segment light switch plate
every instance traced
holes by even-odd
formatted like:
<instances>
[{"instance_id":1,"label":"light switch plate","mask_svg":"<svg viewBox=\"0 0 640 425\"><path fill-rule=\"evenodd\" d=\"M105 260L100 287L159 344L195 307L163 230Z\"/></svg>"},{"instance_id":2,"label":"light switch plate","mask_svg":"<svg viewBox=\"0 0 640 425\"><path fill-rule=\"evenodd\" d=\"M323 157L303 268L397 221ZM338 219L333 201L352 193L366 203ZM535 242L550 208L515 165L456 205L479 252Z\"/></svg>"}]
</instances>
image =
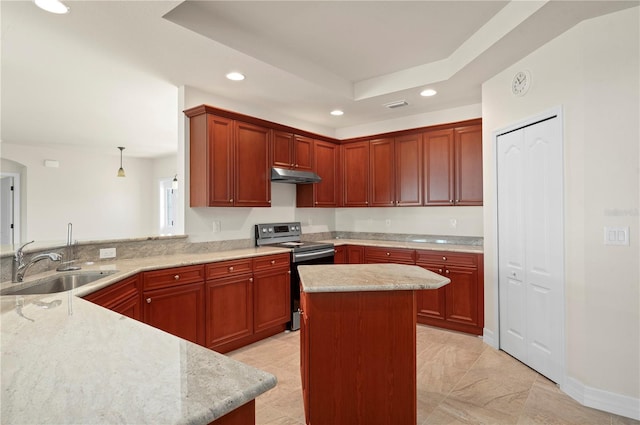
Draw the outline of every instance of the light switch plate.
<instances>
[{"instance_id":1,"label":"light switch plate","mask_svg":"<svg viewBox=\"0 0 640 425\"><path fill-rule=\"evenodd\" d=\"M604 245L622 245L629 246L629 227L604 227Z\"/></svg>"}]
</instances>

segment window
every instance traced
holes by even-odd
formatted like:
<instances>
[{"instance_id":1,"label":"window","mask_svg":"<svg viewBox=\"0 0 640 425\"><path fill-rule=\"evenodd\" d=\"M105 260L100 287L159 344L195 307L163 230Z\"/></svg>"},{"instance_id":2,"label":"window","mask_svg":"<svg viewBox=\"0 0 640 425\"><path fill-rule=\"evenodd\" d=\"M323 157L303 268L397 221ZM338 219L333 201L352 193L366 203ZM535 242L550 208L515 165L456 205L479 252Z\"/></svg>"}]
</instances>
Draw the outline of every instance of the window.
<instances>
[{"instance_id":1,"label":"window","mask_svg":"<svg viewBox=\"0 0 640 425\"><path fill-rule=\"evenodd\" d=\"M159 195L160 203L160 224L159 233L162 235L170 235L175 234L176 216L176 190L172 189L172 179L170 178L160 180L160 197Z\"/></svg>"}]
</instances>

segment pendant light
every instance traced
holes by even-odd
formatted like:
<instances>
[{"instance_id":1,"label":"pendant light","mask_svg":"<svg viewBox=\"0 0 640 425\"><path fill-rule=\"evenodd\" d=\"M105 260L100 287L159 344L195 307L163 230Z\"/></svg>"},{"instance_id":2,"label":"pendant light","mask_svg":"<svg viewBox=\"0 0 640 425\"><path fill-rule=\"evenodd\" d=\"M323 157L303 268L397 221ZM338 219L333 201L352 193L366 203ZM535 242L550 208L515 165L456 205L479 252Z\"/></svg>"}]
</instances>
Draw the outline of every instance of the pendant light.
<instances>
[{"instance_id":1,"label":"pendant light","mask_svg":"<svg viewBox=\"0 0 640 425\"><path fill-rule=\"evenodd\" d=\"M120 177L125 177L125 172L122 166L122 153L125 148L126 147L118 147L118 148L120 151L120 167L117 173L117 176Z\"/></svg>"},{"instance_id":2,"label":"pendant light","mask_svg":"<svg viewBox=\"0 0 640 425\"><path fill-rule=\"evenodd\" d=\"M172 181L172 188L173 190L177 190L178 188L178 184L177 173L174 177L174 179Z\"/></svg>"}]
</instances>

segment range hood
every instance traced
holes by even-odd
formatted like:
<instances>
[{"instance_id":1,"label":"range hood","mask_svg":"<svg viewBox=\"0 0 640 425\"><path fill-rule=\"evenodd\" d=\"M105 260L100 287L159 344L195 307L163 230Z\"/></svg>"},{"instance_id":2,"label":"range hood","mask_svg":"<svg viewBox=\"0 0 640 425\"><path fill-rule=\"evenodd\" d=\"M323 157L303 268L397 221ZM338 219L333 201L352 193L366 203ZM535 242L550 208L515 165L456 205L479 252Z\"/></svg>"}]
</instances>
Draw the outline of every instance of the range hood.
<instances>
[{"instance_id":1,"label":"range hood","mask_svg":"<svg viewBox=\"0 0 640 425\"><path fill-rule=\"evenodd\" d=\"M312 172L292 170L274 167L273 166L271 173L271 181L281 183L302 184L306 184L317 183L321 181L321 177L316 174Z\"/></svg>"}]
</instances>

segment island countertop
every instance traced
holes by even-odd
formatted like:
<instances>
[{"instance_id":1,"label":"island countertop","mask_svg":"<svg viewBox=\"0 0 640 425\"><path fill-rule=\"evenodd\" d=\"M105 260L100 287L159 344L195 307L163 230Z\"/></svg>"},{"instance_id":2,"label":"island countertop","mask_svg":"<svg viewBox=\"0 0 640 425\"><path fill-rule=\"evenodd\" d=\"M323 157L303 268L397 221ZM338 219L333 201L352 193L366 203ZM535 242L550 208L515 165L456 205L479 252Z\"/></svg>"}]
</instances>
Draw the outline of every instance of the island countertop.
<instances>
[{"instance_id":1,"label":"island countertop","mask_svg":"<svg viewBox=\"0 0 640 425\"><path fill-rule=\"evenodd\" d=\"M449 283L450 279L418 266L397 264L339 264L335 265L302 265L298 267L302 290L307 293L330 292L384 291L437 289Z\"/></svg>"}]
</instances>

